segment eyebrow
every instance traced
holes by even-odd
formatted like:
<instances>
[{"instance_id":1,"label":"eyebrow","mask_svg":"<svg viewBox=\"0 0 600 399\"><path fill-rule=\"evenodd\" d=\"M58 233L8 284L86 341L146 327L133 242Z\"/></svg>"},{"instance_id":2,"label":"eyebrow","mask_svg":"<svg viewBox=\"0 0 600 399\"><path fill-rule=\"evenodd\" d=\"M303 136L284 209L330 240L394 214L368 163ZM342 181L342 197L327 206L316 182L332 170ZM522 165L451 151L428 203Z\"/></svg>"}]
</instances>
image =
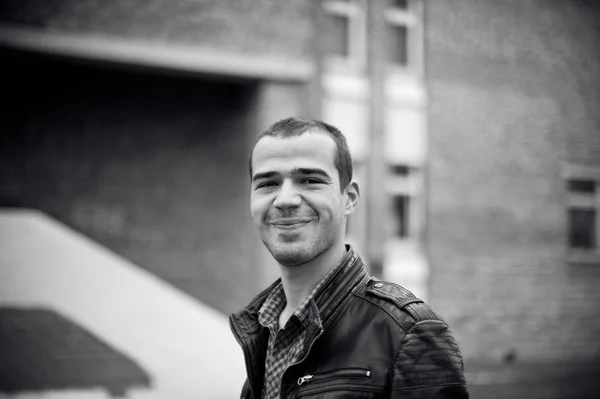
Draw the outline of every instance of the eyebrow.
<instances>
[{"instance_id":1,"label":"eyebrow","mask_svg":"<svg viewBox=\"0 0 600 399\"><path fill-rule=\"evenodd\" d=\"M317 168L297 168L292 170L293 175L294 174L311 175L320 175L327 178L331 179L331 178L328 173L321 169Z\"/></svg>"},{"instance_id":2,"label":"eyebrow","mask_svg":"<svg viewBox=\"0 0 600 399\"><path fill-rule=\"evenodd\" d=\"M263 179L269 178L274 176L278 174L274 172L265 172L263 173L258 173L253 176L252 180L253 182L258 180Z\"/></svg>"}]
</instances>

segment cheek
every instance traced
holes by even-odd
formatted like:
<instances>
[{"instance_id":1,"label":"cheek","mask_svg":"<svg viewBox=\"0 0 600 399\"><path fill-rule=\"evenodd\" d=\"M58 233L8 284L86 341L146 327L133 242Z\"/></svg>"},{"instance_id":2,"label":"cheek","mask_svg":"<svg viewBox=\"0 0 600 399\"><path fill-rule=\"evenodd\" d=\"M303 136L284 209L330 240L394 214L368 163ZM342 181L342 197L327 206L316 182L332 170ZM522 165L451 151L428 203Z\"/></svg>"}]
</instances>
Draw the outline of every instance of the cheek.
<instances>
[{"instance_id":1,"label":"cheek","mask_svg":"<svg viewBox=\"0 0 600 399\"><path fill-rule=\"evenodd\" d=\"M269 202L267 198L256 196L252 196L250 206L250 212L253 219L257 222L261 222L264 217L264 215L268 212L269 208Z\"/></svg>"},{"instance_id":2,"label":"cheek","mask_svg":"<svg viewBox=\"0 0 600 399\"><path fill-rule=\"evenodd\" d=\"M333 220L337 219L340 214L343 214L343 203L333 196L328 199L327 204L323 204L317 208L319 211L319 213L328 219Z\"/></svg>"},{"instance_id":3,"label":"cheek","mask_svg":"<svg viewBox=\"0 0 600 399\"><path fill-rule=\"evenodd\" d=\"M334 193L332 193L328 199L328 203L327 205L329 209L329 212L335 215L336 215L344 211L344 198Z\"/></svg>"}]
</instances>

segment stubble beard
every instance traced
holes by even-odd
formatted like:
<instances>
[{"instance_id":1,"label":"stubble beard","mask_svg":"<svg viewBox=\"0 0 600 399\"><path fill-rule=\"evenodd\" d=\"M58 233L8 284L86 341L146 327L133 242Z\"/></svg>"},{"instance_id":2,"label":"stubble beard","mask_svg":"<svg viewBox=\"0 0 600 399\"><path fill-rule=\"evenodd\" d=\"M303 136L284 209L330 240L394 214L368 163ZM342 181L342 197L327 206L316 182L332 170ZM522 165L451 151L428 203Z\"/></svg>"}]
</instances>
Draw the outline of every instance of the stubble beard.
<instances>
[{"instance_id":1,"label":"stubble beard","mask_svg":"<svg viewBox=\"0 0 600 399\"><path fill-rule=\"evenodd\" d=\"M311 238L307 240L302 240L298 242L278 242L277 238L270 239L267 237L263 237L262 241L273 257L280 265L291 267L295 267L303 265L311 261L333 246L335 240L332 234L320 239Z\"/></svg>"}]
</instances>

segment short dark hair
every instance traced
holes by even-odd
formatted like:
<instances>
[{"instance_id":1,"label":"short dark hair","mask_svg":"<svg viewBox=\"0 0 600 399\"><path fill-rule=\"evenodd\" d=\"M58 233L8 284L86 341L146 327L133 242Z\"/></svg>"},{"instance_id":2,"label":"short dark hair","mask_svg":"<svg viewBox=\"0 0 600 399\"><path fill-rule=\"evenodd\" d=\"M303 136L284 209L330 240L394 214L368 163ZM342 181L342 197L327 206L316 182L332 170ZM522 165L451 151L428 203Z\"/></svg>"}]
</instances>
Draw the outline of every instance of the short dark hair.
<instances>
[{"instance_id":1,"label":"short dark hair","mask_svg":"<svg viewBox=\"0 0 600 399\"><path fill-rule=\"evenodd\" d=\"M296 137L309 132L320 132L328 135L334 140L336 147L334 155L334 165L338 172L340 184L340 189L343 191L351 182L353 174L353 167L352 160L348 145L345 137L336 127L321 121L297 117L289 117L275 123L259 136L254 145L250 154L249 163L250 178L252 178L252 154L257 143L263 138L268 136L270 137L287 138Z\"/></svg>"}]
</instances>

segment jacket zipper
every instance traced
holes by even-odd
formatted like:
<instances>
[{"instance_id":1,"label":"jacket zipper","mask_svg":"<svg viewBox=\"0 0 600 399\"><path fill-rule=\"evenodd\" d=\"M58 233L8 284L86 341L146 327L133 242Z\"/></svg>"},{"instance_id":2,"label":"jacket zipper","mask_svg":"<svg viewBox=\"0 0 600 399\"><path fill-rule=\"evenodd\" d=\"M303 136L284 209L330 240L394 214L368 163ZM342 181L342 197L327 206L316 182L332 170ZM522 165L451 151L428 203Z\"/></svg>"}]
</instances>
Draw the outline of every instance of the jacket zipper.
<instances>
[{"instance_id":1,"label":"jacket zipper","mask_svg":"<svg viewBox=\"0 0 600 399\"><path fill-rule=\"evenodd\" d=\"M234 337L235 337L238 343L242 348L244 355L247 375L249 386L253 397L257 397L255 395L254 389L252 385L252 381L251 377L252 375L250 365L248 351L246 345L241 340L237 325L234 323L233 319L230 319L230 324L234 333Z\"/></svg>"},{"instance_id":2,"label":"jacket zipper","mask_svg":"<svg viewBox=\"0 0 600 399\"><path fill-rule=\"evenodd\" d=\"M282 377L282 381L283 381L283 377L285 377L285 373L292 367L302 363L303 362L307 359L310 352L316 341L323 335L324 331L322 328L309 344L308 348L305 352L302 358L297 361L288 367L288 369L284 373ZM280 397L285 397L290 394L293 388L293 384L285 393L286 396L281 395ZM344 301L342 305L347 302ZM281 393L284 394L283 390Z\"/></svg>"},{"instance_id":3,"label":"jacket zipper","mask_svg":"<svg viewBox=\"0 0 600 399\"><path fill-rule=\"evenodd\" d=\"M300 364L305 361L309 354L314 344L320 337L323 333L323 330L320 330L313 340L310 342L308 348L301 359L300 359L288 367L288 369L284 373L282 377L282 382L285 375L285 374L290 368L299 364ZM283 394L279 396L281 397L287 397L290 393L293 388L292 384L291 387L287 392L280 392ZM286 396L282 395L285 394Z\"/></svg>"},{"instance_id":4,"label":"jacket zipper","mask_svg":"<svg viewBox=\"0 0 600 399\"><path fill-rule=\"evenodd\" d=\"M297 383L300 386L306 383L313 381L325 381L340 378L368 378L372 375L370 369L356 368L347 369L342 369L319 373L305 375L305 376L298 378Z\"/></svg>"}]
</instances>

